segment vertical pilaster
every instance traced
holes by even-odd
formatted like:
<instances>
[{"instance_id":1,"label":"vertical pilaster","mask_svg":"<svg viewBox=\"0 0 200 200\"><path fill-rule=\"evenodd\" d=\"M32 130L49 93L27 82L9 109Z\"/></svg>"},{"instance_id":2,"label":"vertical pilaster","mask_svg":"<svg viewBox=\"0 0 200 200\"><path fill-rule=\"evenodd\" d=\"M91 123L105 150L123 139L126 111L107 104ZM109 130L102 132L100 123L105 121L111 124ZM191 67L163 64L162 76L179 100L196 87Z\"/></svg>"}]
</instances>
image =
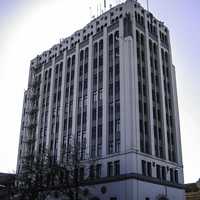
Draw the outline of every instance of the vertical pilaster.
<instances>
[{"instance_id":1,"label":"vertical pilaster","mask_svg":"<svg viewBox=\"0 0 200 200\"><path fill-rule=\"evenodd\" d=\"M47 130L47 135L46 148L49 154L50 148L49 150L50 142L51 129L52 119L52 111L53 101L54 85L55 69L55 58L54 56L52 63L51 78L50 87L49 102L48 115Z\"/></svg>"},{"instance_id":2,"label":"vertical pilaster","mask_svg":"<svg viewBox=\"0 0 200 200\"><path fill-rule=\"evenodd\" d=\"M134 89L134 77L133 70L134 72L133 55L133 40L131 36L129 36L123 40L123 47L122 51L124 52L120 55L124 58L122 67L124 68L124 75L122 83L124 84L124 96L121 98L124 98L124 110L122 106L121 114L123 111L124 113L124 128L125 132L122 134L125 134L125 150L126 152L133 148L134 144L133 145L134 139L134 133L135 121L133 118L134 113L135 115L134 101L134 97L133 93Z\"/></svg>"},{"instance_id":3,"label":"vertical pilaster","mask_svg":"<svg viewBox=\"0 0 200 200\"><path fill-rule=\"evenodd\" d=\"M124 37L123 32L120 31L119 34L119 38L120 56L120 119L121 117L120 124L120 132L122 133L121 136L121 152L126 152L126 129L125 112L125 82L124 84L125 76L124 58L124 56L122 56L124 52ZM119 26L122 30L123 22L121 19L119 22Z\"/></svg>"},{"instance_id":4,"label":"vertical pilaster","mask_svg":"<svg viewBox=\"0 0 200 200\"><path fill-rule=\"evenodd\" d=\"M73 118L72 123L72 136L73 140L72 142L74 146L74 140L76 136L76 130L77 114L77 104L78 88L78 77L79 61L79 44L76 44L75 62L74 71L74 85L73 102L73 111L72 120Z\"/></svg>"},{"instance_id":5,"label":"vertical pilaster","mask_svg":"<svg viewBox=\"0 0 200 200\"><path fill-rule=\"evenodd\" d=\"M62 144L63 130L64 117L65 107L65 85L66 75L66 71L67 65L66 67L67 60L66 62L67 58L66 51L64 51L63 66L62 76L62 80L61 91L62 91L61 95L61 99L59 119L59 126L60 124L59 128L58 141L58 149L57 153L58 157L57 158L59 163L61 160L62 152L63 148Z\"/></svg>"},{"instance_id":6,"label":"vertical pilaster","mask_svg":"<svg viewBox=\"0 0 200 200\"><path fill-rule=\"evenodd\" d=\"M133 91L134 99L133 112L135 113L134 115L135 127L133 131L134 137L134 143L133 147L136 151L137 153L140 149L140 137L139 120L139 102L138 85L138 79L137 62L137 49L136 32L136 23L134 15L133 14L132 20L133 28L132 26L133 38L133 53L132 55L134 59L133 60L133 75L134 83ZM135 13L135 8L133 8L133 13Z\"/></svg>"},{"instance_id":7,"label":"vertical pilaster","mask_svg":"<svg viewBox=\"0 0 200 200\"><path fill-rule=\"evenodd\" d=\"M104 30L103 41L103 48L104 46L103 53L103 96L103 122L102 127L103 125L102 132L102 156L106 156L107 152L107 145L108 137L107 133L108 133L107 127L108 127L107 123L108 119L108 105L107 107L108 101L108 95L107 97L108 91L108 56L108 42L107 29L105 26Z\"/></svg>"},{"instance_id":8,"label":"vertical pilaster","mask_svg":"<svg viewBox=\"0 0 200 200\"><path fill-rule=\"evenodd\" d=\"M159 26L157 22L157 27L158 43L158 63L160 75L160 82L161 86L160 90L161 94L161 105L163 121L162 127L163 126L164 137L165 151L165 159L167 160L169 159L168 152L167 134L167 130L166 117L165 98L164 81L163 70L162 66L163 64L161 53L161 43L159 35Z\"/></svg>"},{"instance_id":9,"label":"vertical pilaster","mask_svg":"<svg viewBox=\"0 0 200 200\"><path fill-rule=\"evenodd\" d=\"M121 129L122 137L123 150L121 151L125 152L129 151L132 149L137 149L137 141L135 140L137 132L136 131L137 127L137 123L135 119L137 118L137 102L135 94L136 89L137 85L137 78L135 75L137 69L136 69L133 57L134 53L134 47L133 34L132 36L128 36L124 39L124 31L123 20L121 20L119 30L120 28L120 37L119 35L120 41L120 85L121 83L120 96L121 102L120 111L122 120ZM131 20L133 20L133 16L131 16Z\"/></svg>"},{"instance_id":10,"label":"vertical pilaster","mask_svg":"<svg viewBox=\"0 0 200 200\"><path fill-rule=\"evenodd\" d=\"M154 134L154 130L153 113L153 108L152 91L151 73L150 55L149 42L148 26L148 22L146 14L146 12L144 16L145 22L145 44L146 62L147 71L148 87L148 97L149 117L148 115L149 119L150 132L151 142L151 152L155 157L155 147Z\"/></svg>"},{"instance_id":11,"label":"vertical pilaster","mask_svg":"<svg viewBox=\"0 0 200 200\"><path fill-rule=\"evenodd\" d=\"M91 137L90 133L91 133L92 114L92 77L93 71L92 66L93 58L92 53L93 55L93 43L92 36L90 36L89 41L89 46L88 63L88 87L87 94L88 98L87 109L87 117L86 140L86 155L90 156L90 148L91 140L90 142Z\"/></svg>"}]
</instances>

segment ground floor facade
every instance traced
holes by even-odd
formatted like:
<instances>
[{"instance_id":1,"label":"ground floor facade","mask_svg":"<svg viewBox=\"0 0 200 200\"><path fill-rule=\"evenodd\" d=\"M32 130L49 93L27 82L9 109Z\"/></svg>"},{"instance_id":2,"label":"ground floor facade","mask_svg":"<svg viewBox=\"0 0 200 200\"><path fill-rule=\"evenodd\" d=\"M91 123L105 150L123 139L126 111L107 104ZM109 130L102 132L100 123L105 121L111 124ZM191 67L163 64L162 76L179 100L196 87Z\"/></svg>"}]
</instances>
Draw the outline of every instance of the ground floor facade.
<instances>
[{"instance_id":1,"label":"ground floor facade","mask_svg":"<svg viewBox=\"0 0 200 200\"><path fill-rule=\"evenodd\" d=\"M80 192L80 199L85 200L185 200L185 191L182 185L172 185L163 183L159 184L152 180L143 181L141 177L131 178L135 175L127 175L119 178L121 180L117 180L117 178L113 177L112 180L101 180L93 182L88 182L86 186L81 187ZM47 200L54 200L58 198L48 197ZM61 199L65 199L63 196Z\"/></svg>"},{"instance_id":2,"label":"ground floor facade","mask_svg":"<svg viewBox=\"0 0 200 200\"><path fill-rule=\"evenodd\" d=\"M111 182L93 185L89 186L88 189L90 193L95 194L95 196L102 200L166 200L184 200L185 198L185 192L183 188L162 184L158 184L150 182L145 182L140 180L134 179L125 179L127 180L122 180L114 182Z\"/></svg>"}]
</instances>

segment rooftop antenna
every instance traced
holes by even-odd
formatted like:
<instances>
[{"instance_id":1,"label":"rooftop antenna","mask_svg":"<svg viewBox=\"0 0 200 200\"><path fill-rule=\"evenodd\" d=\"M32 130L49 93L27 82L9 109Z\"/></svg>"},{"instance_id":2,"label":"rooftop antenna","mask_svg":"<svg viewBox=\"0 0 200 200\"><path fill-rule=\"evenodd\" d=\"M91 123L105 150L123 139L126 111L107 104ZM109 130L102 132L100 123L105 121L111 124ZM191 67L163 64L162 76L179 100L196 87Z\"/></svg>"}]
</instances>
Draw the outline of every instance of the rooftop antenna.
<instances>
[{"instance_id":1,"label":"rooftop antenna","mask_svg":"<svg viewBox=\"0 0 200 200\"><path fill-rule=\"evenodd\" d=\"M100 16L103 12L102 7L100 2Z\"/></svg>"},{"instance_id":2,"label":"rooftop antenna","mask_svg":"<svg viewBox=\"0 0 200 200\"><path fill-rule=\"evenodd\" d=\"M149 0L145 0L147 1L147 11L149 11Z\"/></svg>"},{"instance_id":3,"label":"rooftop antenna","mask_svg":"<svg viewBox=\"0 0 200 200\"><path fill-rule=\"evenodd\" d=\"M90 5L89 9L90 13L90 17L92 20L92 7Z\"/></svg>"},{"instance_id":4,"label":"rooftop antenna","mask_svg":"<svg viewBox=\"0 0 200 200\"><path fill-rule=\"evenodd\" d=\"M104 10L106 10L106 0L104 0Z\"/></svg>"},{"instance_id":5,"label":"rooftop antenna","mask_svg":"<svg viewBox=\"0 0 200 200\"><path fill-rule=\"evenodd\" d=\"M99 9L98 4L97 5L97 18L98 16Z\"/></svg>"}]
</instances>

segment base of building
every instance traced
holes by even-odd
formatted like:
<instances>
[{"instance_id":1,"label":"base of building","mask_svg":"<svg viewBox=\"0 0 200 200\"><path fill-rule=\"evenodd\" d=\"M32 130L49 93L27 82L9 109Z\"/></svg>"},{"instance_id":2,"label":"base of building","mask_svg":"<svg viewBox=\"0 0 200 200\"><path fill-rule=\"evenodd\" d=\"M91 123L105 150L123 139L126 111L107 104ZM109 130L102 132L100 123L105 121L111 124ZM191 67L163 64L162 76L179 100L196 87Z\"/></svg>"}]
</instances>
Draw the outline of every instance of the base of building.
<instances>
[{"instance_id":1,"label":"base of building","mask_svg":"<svg viewBox=\"0 0 200 200\"><path fill-rule=\"evenodd\" d=\"M84 187L83 191L88 191L88 194L92 194L96 197L101 200L185 200L185 192L184 188L178 187L168 186L164 183L163 185L149 182L145 182L140 180L134 179L127 179L129 180L124 180L113 182L109 182L100 184L96 184L87 186Z\"/></svg>"},{"instance_id":2,"label":"base of building","mask_svg":"<svg viewBox=\"0 0 200 200\"><path fill-rule=\"evenodd\" d=\"M83 200L185 200L185 192L184 188L180 185L174 185L160 184L153 182L148 181L144 181L137 179L131 178L112 181L108 177L107 181L101 179L93 181L89 181L86 185L81 187L80 192L80 199ZM49 200L57 200L60 198L54 198L53 196L46 198ZM68 199L63 197L59 199Z\"/></svg>"}]
</instances>

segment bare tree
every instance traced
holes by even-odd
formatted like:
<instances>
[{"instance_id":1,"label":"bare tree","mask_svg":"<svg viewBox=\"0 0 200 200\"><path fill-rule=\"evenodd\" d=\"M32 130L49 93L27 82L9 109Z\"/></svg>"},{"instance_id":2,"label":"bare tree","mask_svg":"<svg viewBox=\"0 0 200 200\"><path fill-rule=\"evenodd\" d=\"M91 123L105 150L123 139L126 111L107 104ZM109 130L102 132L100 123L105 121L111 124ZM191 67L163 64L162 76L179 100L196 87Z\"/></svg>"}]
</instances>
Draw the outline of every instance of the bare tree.
<instances>
[{"instance_id":1,"label":"bare tree","mask_svg":"<svg viewBox=\"0 0 200 200\"><path fill-rule=\"evenodd\" d=\"M77 139L73 139L66 150L63 150L62 154L63 158L61 162L58 163L55 159L55 157L50 155L47 150L42 156L38 156L37 158L26 158L24 162L23 168L21 174L18 175L18 185L17 190L21 197L21 199L33 200L38 198L41 195L43 199L49 193L53 192L56 194L62 194L66 196L72 200L78 200L81 195L81 186L84 180L85 175L90 169L90 174L92 174L91 169L89 168L87 156L83 156L81 147Z\"/></svg>"}]
</instances>

